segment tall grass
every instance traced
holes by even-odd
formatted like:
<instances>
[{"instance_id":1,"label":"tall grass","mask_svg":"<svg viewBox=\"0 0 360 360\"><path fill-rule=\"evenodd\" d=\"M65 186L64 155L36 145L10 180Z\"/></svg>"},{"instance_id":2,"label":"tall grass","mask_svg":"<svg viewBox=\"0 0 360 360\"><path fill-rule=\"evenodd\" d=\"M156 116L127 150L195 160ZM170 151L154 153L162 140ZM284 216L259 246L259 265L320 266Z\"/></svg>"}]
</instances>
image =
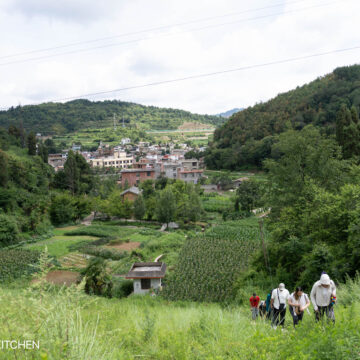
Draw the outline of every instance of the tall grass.
<instances>
[{"instance_id":1,"label":"tall grass","mask_svg":"<svg viewBox=\"0 0 360 360\"><path fill-rule=\"evenodd\" d=\"M336 324L315 323L313 315L305 314L303 323L294 330L288 313L285 331L273 330L267 322L260 320L255 323L251 321L250 311L247 306L222 307L216 304L181 302L168 302L158 298L132 296L123 300L88 297L82 294L81 289L77 290L73 288L59 291L0 289L0 306L7 311L0 311L0 339L32 339L40 341L40 351L0 350L0 359L38 359L42 353L42 359L161 359L294 359L360 359L360 305L358 301L345 308L342 304L336 305ZM347 289L345 285L339 292L339 301ZM358 282L355 286L359 293L360 287Z\"/></svg>"}]
</instances>

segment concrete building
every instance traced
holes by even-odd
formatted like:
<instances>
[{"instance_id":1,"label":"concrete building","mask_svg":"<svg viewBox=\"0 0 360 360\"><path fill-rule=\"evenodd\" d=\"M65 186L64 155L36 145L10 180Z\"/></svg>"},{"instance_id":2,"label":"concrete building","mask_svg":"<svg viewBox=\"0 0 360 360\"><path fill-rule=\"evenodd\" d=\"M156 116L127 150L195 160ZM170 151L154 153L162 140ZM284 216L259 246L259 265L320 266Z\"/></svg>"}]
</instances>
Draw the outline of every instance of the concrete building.
<instances>
[{"instance_id":1,"label":"concrete building","mask_svg":"<svg viewBox=\"0 0 360 360\"><path fill-rule=\"evenodd\" d=\"M148 168L150 169L132 169L122 170L121 173L121 183L123 187L127 184L128 186L132 186L137 185L146 180L151 179L151 180L155 179L155 171L156 170Z\"/></svg>"},{"instance_id":2,"label":"concrete building","mask_svg":"<svg viewBox=\"0 0 360 360\"><path fill-rule=\"evenodd\" d=\"M166 264L159 262L146 262L142 263L134 263L131 268L129 272L126 276L126 279L132 279L134 280L133 284L134 288L134 294L146 294L152 289L156 290L161 288L161 279L165 278L166 268Z\"/></svg>"},{"instance_id":3,"label":"concrete building","mask_svg":"<svg viewBox=\"0 0 360 360\"><path fill-rule=\"evenodd\" d=\"M52 166L56 172L59 170L63 170L66 159L66 157L61 154L49 154L48 157L48 164Z\"/></svg>"},{"instance_id":4,"label":"concrete building","mask_svg":"<svg viewBox=\"0 0 360 360\"><path fill-rule=\"evenodd\" d=\"M177 178L183 181L187 182L191 182L195 184L197 184L202 176L203 176L203 170L186 170L178 169L178 176Z\"/></svg>"},{"instance_id":5,"label":"concrete building","mask_svg":"<svg viewBox=\"0 0 360 360\"><path fill-rule=\"evenodd\" d=\"M134 163L134 158L132 155L128 155L126 152L122 151L115 151L112 156L103 156L89 159L88 161L91 167L108 167L120 168L124 169L132 167Z\"/></svg>"}]
</instances>

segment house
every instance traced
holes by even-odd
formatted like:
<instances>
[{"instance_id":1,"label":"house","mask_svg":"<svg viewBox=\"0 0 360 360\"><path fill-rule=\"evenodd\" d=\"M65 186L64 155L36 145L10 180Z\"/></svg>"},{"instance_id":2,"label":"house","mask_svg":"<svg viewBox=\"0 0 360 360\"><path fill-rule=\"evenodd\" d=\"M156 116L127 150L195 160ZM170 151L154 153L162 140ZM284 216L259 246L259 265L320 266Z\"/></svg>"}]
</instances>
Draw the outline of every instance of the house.
<instances>
[{"instance_id":1,"label":"house","mask_svg":"<svg viewBox=\"0 0 360 360\"><path fill-rule=\"evenodd\" d=\"M56 172L59 170L63 170L66 159L62 154L49 154L48 157L48 164L52 166Z\"/></svg>"},{"instance_id":2,"label":"house","mask_svg":"<svg viewBox=\"0 0 360 360\"><path fill-rule=\"evenodd\" d=\"M195 159L186 159L181 161L182 167L187 170L195 170L200 169L199 162L199 160Z\"/></svg>"},{"instance_id":3,"label":"house","mask_svg":"<svg viewBox=\"0 0 360 360\"><path fill-rule=\"evenodd\" d=\"M122 203L123 202L126 200L130 201L132 202L136 200L139 195L141 195L142 192L143 191L138 188L139 187L133 186L132 187L122 192L120 195L122 199Z\"/></svg>"},{"instance_id":4,"label":"house","mask_svg":"<svg viewBox=\"0 0 360 360\"><path fill-rule=\"evenodd\" d=\"M151 288L155 290L161 288L161 281L165 276L166 268L166 264L161 262L144 262L142 263L134 263L125 278L134 280L133 284L134 288L134 294L145 294L150 291Z\"/></svg>"},{"instance_id":5,"label":"house","mask_svg":"<svg viewBox=\"0 0 360 360\"><path fill-rule=\"evenodd\" d=\"M131 139L129 138L122 138L121 141L122 146L123 145L130 144L131 143Z\"/></svg>"},{"instance_id":6,"label":"house","mask_svg":"<svg viewBox=\"0 0 360 360\"><path fill-rule=\"evenodd\" d=\"M195 184L197 184L202 176L203 176L203 170L186 170L178 169L178 176L177 178L183 181L187 182L191 182Z\"/></svg>"},{"instance_id":7,"label":"house","mask_svg":"<svg viewBox=\"0 0 360 360\"><path fill-rule=\"evenodd\" d=\"M121 183L123 187L127 184L131 187L132 186L137 185L142 182L149 179L155 179L155 170L150 168L146 169L130 169L122 170L121 173Z\"/></svg>"}]
</instances>

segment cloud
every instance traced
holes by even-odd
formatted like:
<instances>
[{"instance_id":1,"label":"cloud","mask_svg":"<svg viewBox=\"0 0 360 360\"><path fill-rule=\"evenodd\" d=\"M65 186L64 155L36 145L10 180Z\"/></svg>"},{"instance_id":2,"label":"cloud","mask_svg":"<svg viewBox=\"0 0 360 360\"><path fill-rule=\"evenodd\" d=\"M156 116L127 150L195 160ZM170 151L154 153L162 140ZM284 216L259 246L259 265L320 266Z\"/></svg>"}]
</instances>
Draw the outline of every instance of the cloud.
<instances>
[{"instance_id":1,"label":"cloud","mask_svg":"<svg viewBox=\"0 0 360 360\"><path fill-rule=\"evenodd\" d=\"M246 0L201 0L197 1L183 0L180 7L178 0L134 0L126 2L107 1L108 9L104 3L80 0L62 2L63 6L32 0L25 2L16 0L11 3L17 5L17 12L12 14L0 9L0 32L13 34L0 42L0 54L8 54L126 33L173 24L166 29L149 31L95 44L114 43L135 40L140 41L86 52L8 66L0 66L0 107L68 97L95 92L145 84L164 80L258 64L358 45L358 36L360 25L356 17L360 10L360 3L355 0L346 0L330 5L303 10L298 9L324 3L320 0L305 0L296 4L292 1L287 1L278 9L239 14L184 26L174 25L182 22L268 6L269 1L257 0L250 5ZM359 60L359 50L293 62L187 81L114 93L90 98L95 99L112 98L158 106L175 107L201 113L216 113L236 107L249 106L301 85L329 72L338 66L353 64ZM240 20L236 23L195 31L190 30L206 25L219 24L230 20ZM239 21L247 17L274 13L278 15L251 21ZM28 16L28 21L24 22L19 12ZM58 20L50 23L45 16Z\"/></svg>"},{"instance_id":2,"label":"cloud","mask_svg":"<svg viewBox=\"0 0 360 360\"><path fill-rule=\"evenodd\" d=\"M117 8L116 4L120 2L115 1L77 0L63 0L59 1L55 0L12 0L7 5L8 11L22 14L24 16L31 18L44 17L51 20L58 20L68 22L73 22L86 23L101 19L112 14Z\"/></svg>"}]
</instances>

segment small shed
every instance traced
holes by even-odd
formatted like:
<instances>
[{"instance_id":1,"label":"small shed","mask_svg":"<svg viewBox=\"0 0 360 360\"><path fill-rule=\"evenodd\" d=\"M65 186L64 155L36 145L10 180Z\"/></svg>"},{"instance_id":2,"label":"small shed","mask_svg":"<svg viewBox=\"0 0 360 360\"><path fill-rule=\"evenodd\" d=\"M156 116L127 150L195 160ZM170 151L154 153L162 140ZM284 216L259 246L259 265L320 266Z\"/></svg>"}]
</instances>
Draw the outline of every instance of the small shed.
<instances>
[{"instance_id":1,"label":"small shed","mask_svg":"<svg viewBox=\"0 0 360 360\"><path fill-rule=\"evenodd\" d=\"M150 289L159 289L161 286L161 279L164 278L166 270L166 264L161 262L143 262L141 263L134 263L125 278L134 280L134 294L144 294L150 291Z\"/></svg>"},{"instance_id":2,"label":"small shed","mask_svg":"<svg viewBox=\"0 0 360 360\"><path fill-rule=\"evenodd\" d=\"M128 189L122 192L120 195L122 199L122 201L128 200L131 201L135 201L137 198L142 192L138 187L133 186Z\"/></svg>"}]
</instances>

